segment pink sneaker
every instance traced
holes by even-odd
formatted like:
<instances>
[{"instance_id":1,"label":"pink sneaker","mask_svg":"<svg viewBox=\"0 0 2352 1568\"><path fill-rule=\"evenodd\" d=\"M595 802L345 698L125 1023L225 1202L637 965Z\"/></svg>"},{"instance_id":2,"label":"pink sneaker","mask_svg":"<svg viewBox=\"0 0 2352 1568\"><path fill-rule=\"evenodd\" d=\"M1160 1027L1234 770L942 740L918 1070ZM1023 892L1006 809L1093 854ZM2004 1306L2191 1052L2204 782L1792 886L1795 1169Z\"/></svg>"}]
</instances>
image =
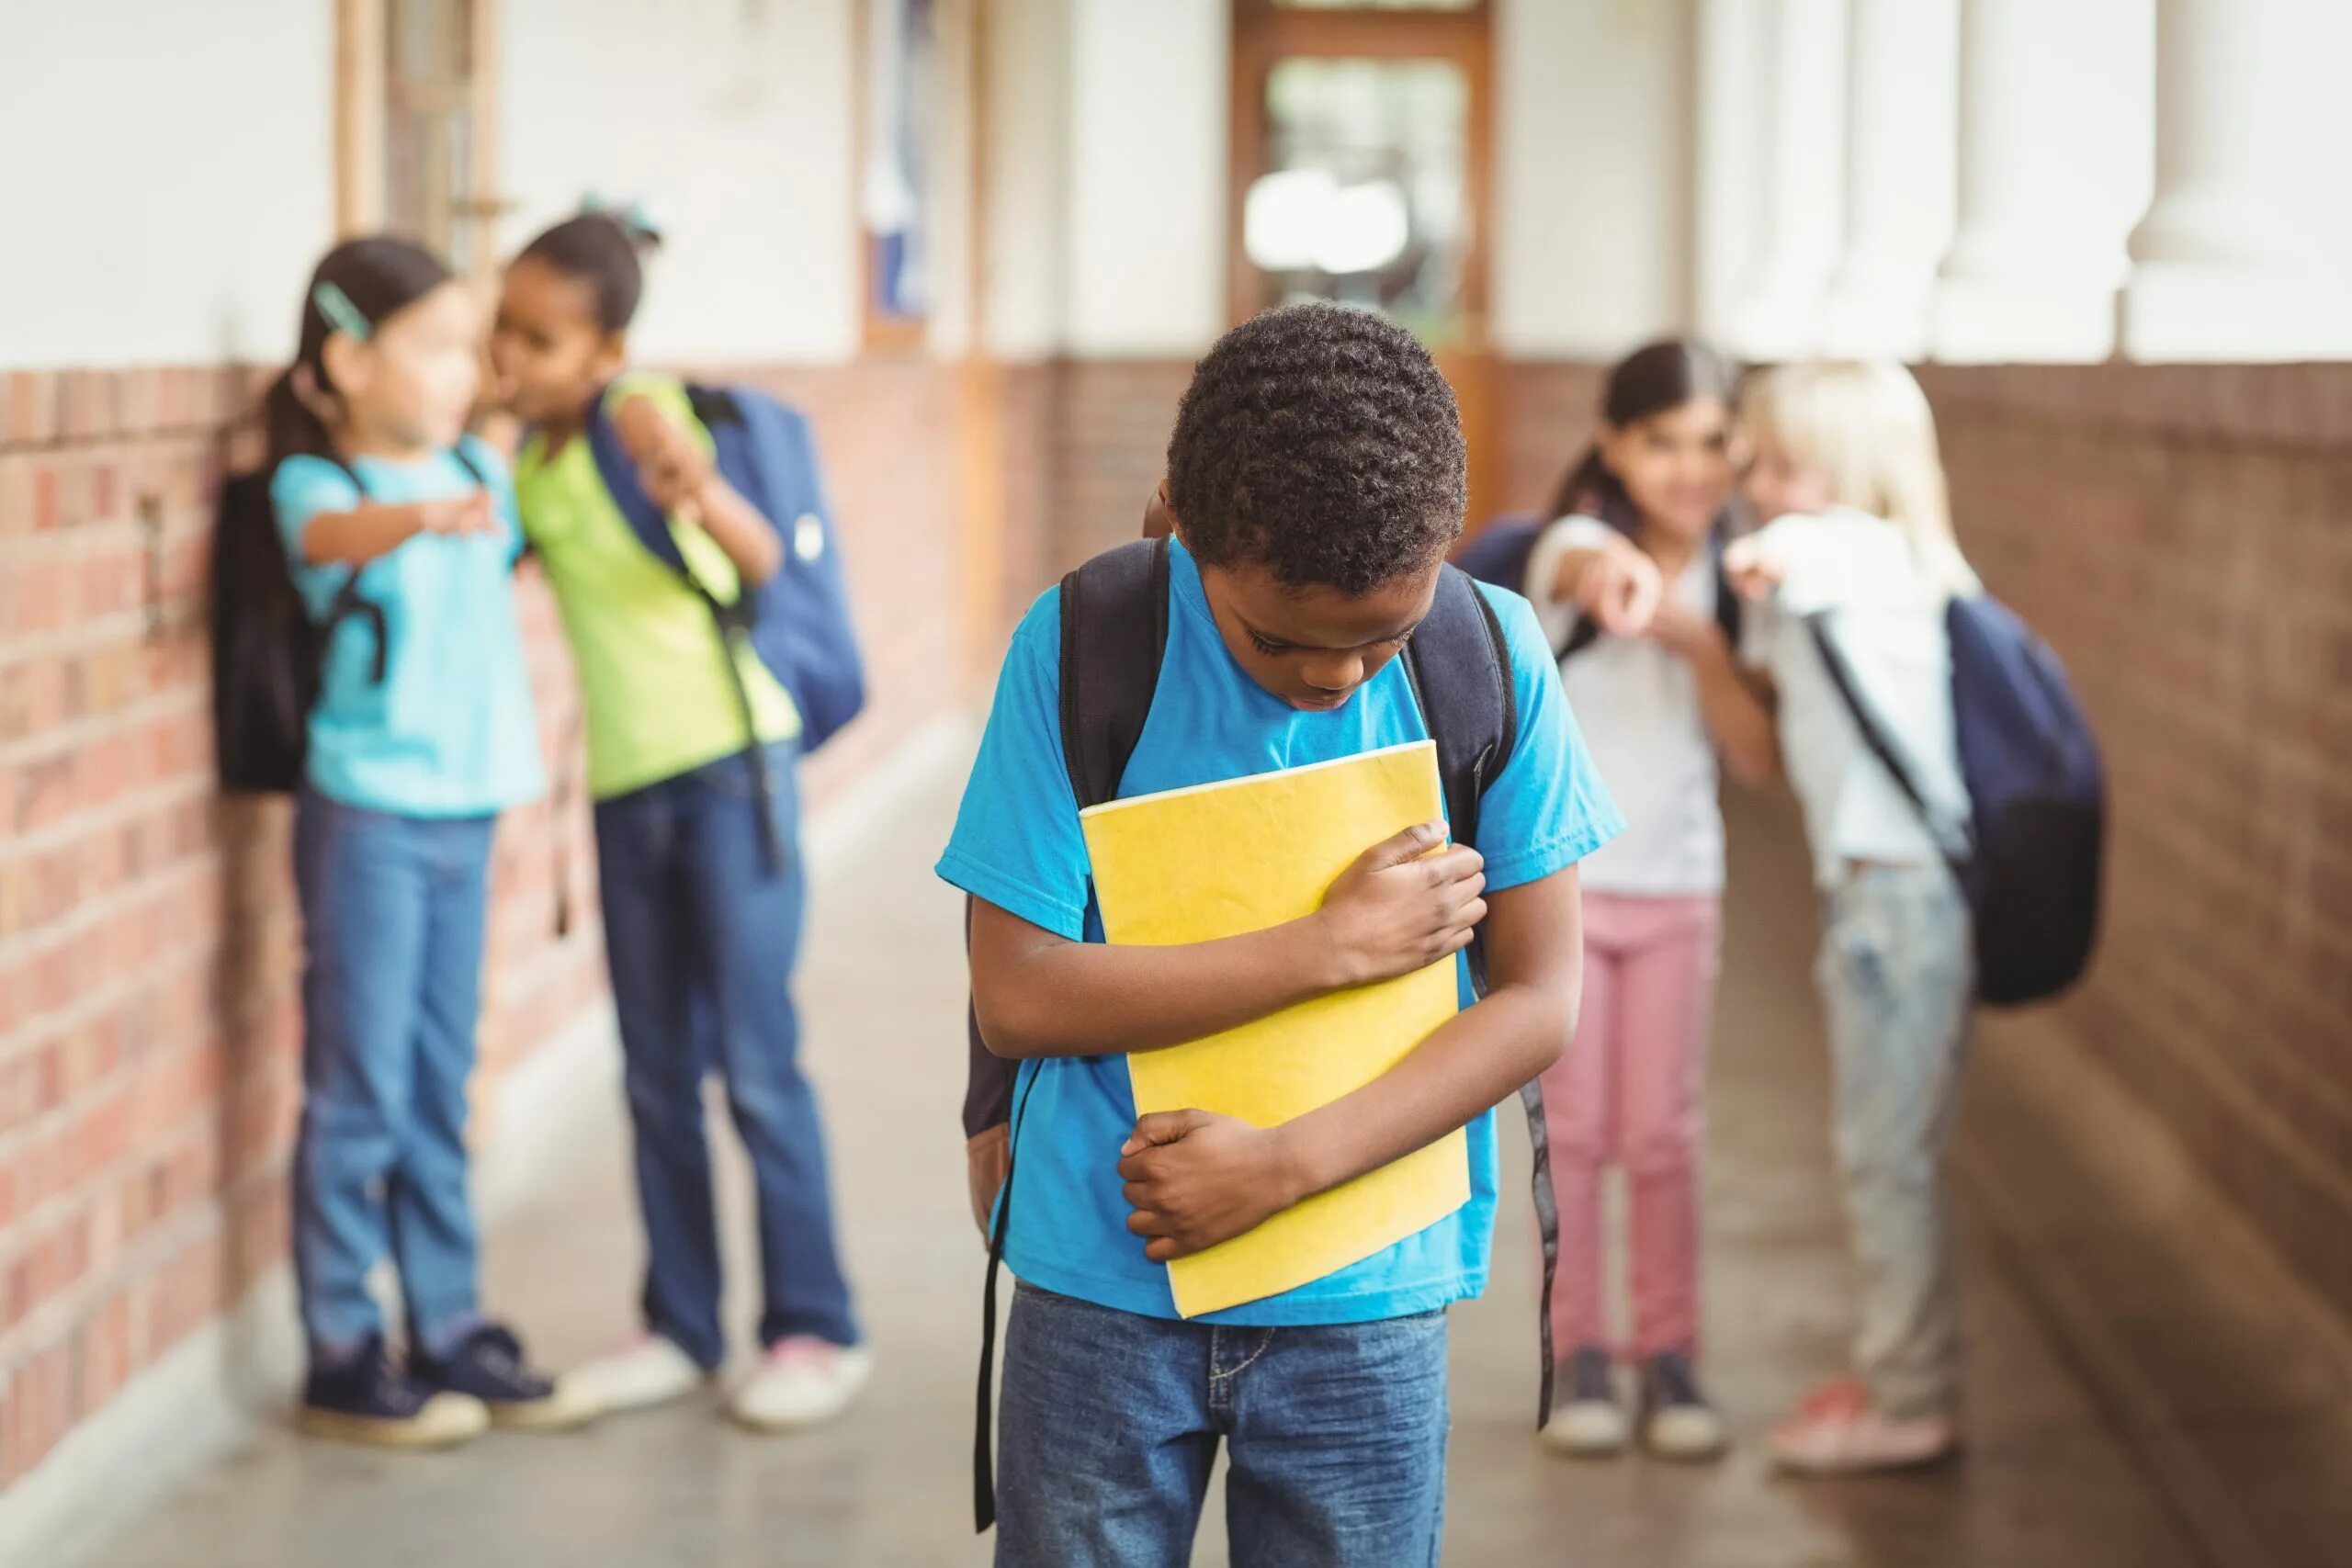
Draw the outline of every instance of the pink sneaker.
<instances>
[{"instance_id":1,"label":"pink sneaker","mask_svg":"<svg viewBox=\"0 0 2352 1568\"><path fill-rule=\"evenodd\" d=\"M1958 1450L1959 1437L1956 1422L1946 1416L1894 1417L1873 1410L1868 1393L1858 1381L1842 1380L1822 1387L1803 1403L1795 1414L1770 1433L1768 1447L1773 1460L1781 1469L1808 1474L1857 1474L1923 1465L1943 1459Z\"/></svg>"}]
</instances>

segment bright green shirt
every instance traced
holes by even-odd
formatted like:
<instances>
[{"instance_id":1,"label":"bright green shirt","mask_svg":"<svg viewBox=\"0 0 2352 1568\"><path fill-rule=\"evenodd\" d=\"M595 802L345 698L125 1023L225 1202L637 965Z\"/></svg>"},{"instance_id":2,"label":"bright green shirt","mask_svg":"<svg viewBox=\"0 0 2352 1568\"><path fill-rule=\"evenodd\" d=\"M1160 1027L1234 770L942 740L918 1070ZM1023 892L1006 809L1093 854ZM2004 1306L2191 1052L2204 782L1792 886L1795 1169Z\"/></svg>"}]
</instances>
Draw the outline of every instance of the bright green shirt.
<instances>
[{"instance_id":1,"label":"bright green shirt","mask_svg":"<svg viewBox=\"0 0 2352 1568\"><path fill-rule=\"evenodd\" d=\"M687 773L745 749L747 740L741 704L723 663L729 653L707 607L695 591L639 541L602 481L587 440L575 436L551 456L535 434L518 457L514 481L522 524L549 578L572 651L585 706L589 789L594 799L610 799ZM747 645L734 649L762 741L791 740L800 733L800 718L787 692ZM673 518L670 529L691 572L721 603L732 603L741 590L739 576L725 551L704 530ZM708 446L679 381L639 375L616 385L612 394L642 393Z\"/></svg>"}]
</instances>

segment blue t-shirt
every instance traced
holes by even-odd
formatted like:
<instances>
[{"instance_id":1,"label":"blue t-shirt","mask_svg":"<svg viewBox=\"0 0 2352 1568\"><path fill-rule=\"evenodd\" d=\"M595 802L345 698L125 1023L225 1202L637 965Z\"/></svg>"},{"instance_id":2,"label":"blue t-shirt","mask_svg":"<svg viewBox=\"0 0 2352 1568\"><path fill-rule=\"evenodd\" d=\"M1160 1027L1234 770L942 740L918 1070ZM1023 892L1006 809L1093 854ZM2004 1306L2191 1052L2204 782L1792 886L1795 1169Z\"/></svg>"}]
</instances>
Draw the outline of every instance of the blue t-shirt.
<instances>
[{"instance_id":1,"label":"blue t-shirt","mask_svg":"<svg viewBox=\"0 0 2352 1568\"><path fill-rule=\"evenodd\" d=\"M1143 1240L1130 1233L1116 1161L1136 1120L1126 1061L1117 1055L1024 1063L1015 1092L1019 1145L1006 1260L1020 1278L1046 1290L1148 1316L1176 1317L1165 1268L1146 1258ZM939 874L963 890L1067 940L1102 941L1075 797L1067 777L1058 724L1058 596L1049 591L1023 620L1003 666L994 707ZM1170 547L1170 626L1154 704L1121 783L1125 797L1333 760L1428 737L1403 660L1393 660L1336 712L1300 712L1258 685L1230 657L1213 622L1196 566L1180 544ZM1483 586L1507 633L1521 724L1517 748L1483 798L1477 837L1491 891L1533 883L1572 864L1620 831L1621 821L1585 751L1561 693L1554 660L1526 601ZM1396 1245L1305 1287L1204 1317L1212 1324L1284 1325L1367 1322L1434 1309L1482 1292L1487 1278L1498 1177L1493 1112L1468 1125L1471 1200L1453 1214ZM1471 1001L1466 963L1462 965L1463 1000Z\"/></svg>"},{"instance_id":2,"label":"blue t-shirt","mask_svg":"<svg viewBox=\"0 0 2352 1568\"><path fill-rule=\"evenodd\" d=\"M511 570L522 543L508 468L493 450L469 437L465 450L490 480L499 528L478 536L416 536L360 570L361 593L385 612L386 679L375 681L376 633L368 616L347 617L329 643L309 734L308 775L312 787L341 804L408 816L450 818L491 815L540 794L544 781ZM279 464L270 491L298 588L313 615L323 617L349 574L347 566L306 564L300 538L312 517L357 508L364 499L345 470L320 457L293 457ZM480 483L452 451L411 463L356 458L368 504L401 504L464 494Z\"/></svg>"}]
</instances>

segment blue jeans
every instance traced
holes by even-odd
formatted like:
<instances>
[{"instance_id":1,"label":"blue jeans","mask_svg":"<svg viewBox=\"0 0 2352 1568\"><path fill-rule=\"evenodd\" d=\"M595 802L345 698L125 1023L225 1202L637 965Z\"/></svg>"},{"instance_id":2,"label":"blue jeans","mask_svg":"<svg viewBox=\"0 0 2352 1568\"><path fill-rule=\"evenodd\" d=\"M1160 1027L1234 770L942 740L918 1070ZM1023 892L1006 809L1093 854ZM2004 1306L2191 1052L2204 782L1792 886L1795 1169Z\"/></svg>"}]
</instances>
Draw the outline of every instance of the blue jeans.
<instances>
[{"instance_id":1,"label":"blue jeans","mask_svg":"<svg viewBox=\"0 0 2352 1568\"><path fill-rule=\"evenodd\" d=\"M1001 1404L996 1562L1010 1568L1180 1568L1188 1562L1218 1443L1228 1445L1227 1532L1233 1568L1430 1568L1440 1557L1448 1424L1446 1318L1442 1311L1374 1323L1304 1327L1229 1327L1145 1317L1021 1286L1008 1323Z\"/></svg>"},{"instance_id":2,"label":"blue jeans","mask_svg":"<svg viewBox=\"0 0 2352 1568\"><path fill-rule=\"evenodd\" d=\"M492 818L423 819L355 808L306 791L295 811L295 871L304 928L304 1096L293 1190L294 1253L304 1327L315 1352L337 1354L383 1328L366 1276L387 1251L396 1260L411 1341L435 1345L477 1310L477 1235L467 1193L467 1083L474 1060Z\"/></svg>"},{"instance_id":3,"label":"blue jeans","mask_svg":"<svg viewBox=\"0 0 2352 1568\"><path fill-rule=\"evenodd\" d=\"M1957 1415L1962 1373L1962 1314L1951 1197L1943 1168L1957 1104L1974 991L1970 913L1958 886L1945 866L1858 866L1829 894L1817 972L1828 1021L1837 1083L1835 1137L1860 1294L1855 1367L1879 1409L1897 1416Z\"/></svg>"},{"instance_id":4,"label":"blue jeans","mask_svg":"<svg viewBox=\"0 0 2352 1568\"><path fill-rule=\"evenodd\" d=\"M709 1071L718 1071L754 1173L764 1303L759 1332L763 1346L803 1334L847 1346L860 1339L836 1247L820 1109L797 1062L798 1025L789 987L804 920L805 889L797 840L797 753L788 744L769 749L770 807L782 829L782 864L768 847L752 761L741 754L597 805L595 821L608 962L626 1061L625 1085L634 1129L636 1173L649 1256L641 1306L648 1325L708 1370L724 1360L720 1257L700 1086Z\"/></svg>"}]
</instances>

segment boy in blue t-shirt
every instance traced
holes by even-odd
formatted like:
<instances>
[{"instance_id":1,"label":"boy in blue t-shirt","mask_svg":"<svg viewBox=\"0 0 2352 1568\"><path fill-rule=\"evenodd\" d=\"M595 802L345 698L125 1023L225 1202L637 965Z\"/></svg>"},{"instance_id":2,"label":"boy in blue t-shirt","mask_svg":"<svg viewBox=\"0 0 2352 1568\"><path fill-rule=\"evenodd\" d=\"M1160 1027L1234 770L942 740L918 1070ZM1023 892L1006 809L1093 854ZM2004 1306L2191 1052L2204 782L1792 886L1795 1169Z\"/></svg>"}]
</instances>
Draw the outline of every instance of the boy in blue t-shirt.
<instances>
[{"instance_id":1,"label":"boy in blue t-shirt","mask_svg":"<svg viewBox=\"0 0 2352 1568\"><path fill-rule=\"evenodd\" d=\"M1229 1446L1229 1530L1236 1564L1427 1564L1437 1557L1447 1427L1444 1307L1484 1289L1496 1203L1495 1107L1560 1055L1576 1019L1581 965L1576 863L1616 832L1619 819L1584 754L1532 611L1516 596L1485 589L1504 627L1520 722L1517 746L1485 791L1475 845L1443 848L1442 823L1370 847L1314 916L1264 931L1183 947L1103 945L1059 731L1057 596L1041 598L1016 633L941 875L975 897L970 969L978 1019L993 1052L1023 1060L1014 1210L1005 1257L1018 1278L1003 1372L998 1562L1081 1568L1185 1561L1219 1440ZM1427 353L1404 331L1365 312L1306 304L1264 313L1227 335L1198 366L1168 449L1168 505L1174 517L1166 648L1153 705L1119 789L1136 795L1351 756L1428 735L1399 652L1430 605L1465 507L1465 453L1453 395ZM1381 1078L1325 1108L1270 1130L1195 1111L1136 1117L1124 1055L1193 1040L1332 990L1400 975L1464 947L1482 919L1492 988ZM1164 1265L1467 1125L1473 1195L1460 1211L1390 1248L1297 1290L1186 1322L1176 1315Z\"/></svg>"}]
</instances>

